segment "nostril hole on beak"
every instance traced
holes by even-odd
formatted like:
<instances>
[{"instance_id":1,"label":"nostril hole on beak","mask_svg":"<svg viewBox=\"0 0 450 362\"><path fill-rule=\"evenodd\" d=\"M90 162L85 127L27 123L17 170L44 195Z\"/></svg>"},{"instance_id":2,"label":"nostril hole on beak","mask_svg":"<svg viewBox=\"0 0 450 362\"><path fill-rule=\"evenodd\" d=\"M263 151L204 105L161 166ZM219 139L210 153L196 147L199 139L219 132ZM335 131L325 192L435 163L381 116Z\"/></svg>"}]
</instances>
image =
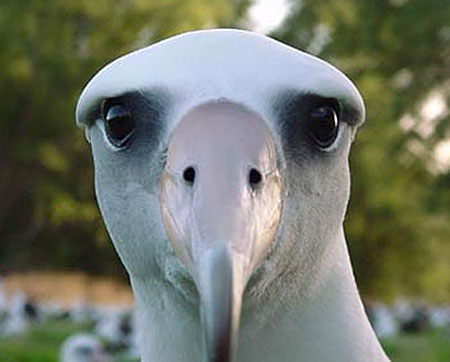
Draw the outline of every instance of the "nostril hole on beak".
<instances>
[{"instance_id":1,"label":"nostril hole on beak","mask_svg":"<svg viewBox=\"0 0 450 362\"><path fill-rule=\"evenodd\" d=\"M262 179L262 175L261 174L257 169L253 168L251 168L249 174L249 182L250 184L253 188L257 186L261 183Z\"/></svg>"},{"instance_id":2,"label":"nostril hole on beak","mask_svg":"<svg viewBox=\"0 0 450 362\"><path fill-rule=\"evenodd\" d=\"M188 183L191 185L194 183L195 179L195 173L196 175L195 169L191 166L185 169L183 173L183 179Z\"/></svg>"}]
</instances>

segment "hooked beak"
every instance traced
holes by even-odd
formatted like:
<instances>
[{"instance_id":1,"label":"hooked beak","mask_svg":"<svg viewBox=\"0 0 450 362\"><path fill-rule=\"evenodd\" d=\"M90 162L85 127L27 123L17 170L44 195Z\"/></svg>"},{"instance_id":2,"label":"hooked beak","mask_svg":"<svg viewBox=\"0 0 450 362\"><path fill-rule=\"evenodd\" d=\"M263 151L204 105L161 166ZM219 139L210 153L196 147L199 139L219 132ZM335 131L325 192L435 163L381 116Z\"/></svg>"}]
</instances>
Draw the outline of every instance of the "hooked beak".
<instances>
[{"instance_id":1,"label":"hooked beak","mask_svg":"<svg viewBox=\"0 0 450 362\"><path fill-rule=\"evenodd\" d=\"M236 348L241 306L242 300L243 285L242 281L238 280L239 272L234 268L233 259L226 247L222 246L211 250L206 253L199 262L201 271L196 278L201 300L201 314L207 361L222 362L227 362L232 360L232 355Z\"/></svg>"},{"instance_id":2,"label":"hooked beak","mask_svg":"<svg viewBox=\"0 0 450 362\"><path fill-rule=\"evenodd\" d=\"M174 131L170 140L167 161L160 183L160 202L164 224L172 247L177 256L190 272L195 282L200 298L200 309L205 347L204 360L208 362L231 362L238 347L238 334L243 294L248 280L256 267L264 258L275 238L280 220L282 204L282 188L276 161L275 143L268 127L259 115L240 105L228 102L215 102L197 106L186 114Z\"/></svg>"}]
</instances>

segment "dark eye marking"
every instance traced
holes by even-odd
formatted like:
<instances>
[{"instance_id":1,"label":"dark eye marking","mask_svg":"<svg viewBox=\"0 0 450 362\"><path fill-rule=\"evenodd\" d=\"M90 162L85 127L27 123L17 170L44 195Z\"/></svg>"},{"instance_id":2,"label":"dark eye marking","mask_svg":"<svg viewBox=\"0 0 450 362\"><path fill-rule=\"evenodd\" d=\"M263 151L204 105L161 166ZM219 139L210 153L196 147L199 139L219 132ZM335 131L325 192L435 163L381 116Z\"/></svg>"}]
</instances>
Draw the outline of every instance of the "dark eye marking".
<instances>
[{"instance_id":1,"label":"dark eye marking","mask_svg":"<svg viewBox=\"0 0 450 362\"><path fill-rule=\"evenodd\" d=\"M331 151L330 147L336 142L339 130L344 123L351 125L356 123L359 117L357 113L354 113L352 106L344 103L335 98L327 97L313 93L304 93L293 90L278 94L274 104L274 110L279 118L279 125L282 135L282 139L287 152L295 158L305 156L304 150Z\"/></svg>"},{"instance_id":2,"label":"dark eye marking","mask_svg":"<svg viewBox=\"0 0 450 362\"><path fill-rule=\"evenodd\" d=\"M323 149L330 147L335 141L337 137L340 123L338 114L339 112L333 104L325 103L313 107L309 112L307 119L307 128L310 136L317 146Z\"/></svg>"},{"instance_id":3,"label":"dark eye marking","mask_svg":"<svg viewBox=\"0 0 450 362\"><path fill-rule=\"evenodd\" d=\"M110 101L105 101L103 108L103 117L106 134L112 145L119 148L125 147L129 142L136 126L133 114L129 106L125 104L112 100Z\"/></svg>"},{"instance_id":4,"label":"dark eye marking","mask_svg":"<svg viewBox=\"0 0 450 362\"><path fill-rule=\"evenodd\" d=\"M140 149L142 147L148 147L153 150L157 150L166 126L167 111L171 106L171 95L165 90L156 88L149 90L138 90L126 92L113 97L100 99L92 111L91 117L94 121L101 120L104 126L104 132L109 144L120 150Z\"/></svg>"}]
</instances>

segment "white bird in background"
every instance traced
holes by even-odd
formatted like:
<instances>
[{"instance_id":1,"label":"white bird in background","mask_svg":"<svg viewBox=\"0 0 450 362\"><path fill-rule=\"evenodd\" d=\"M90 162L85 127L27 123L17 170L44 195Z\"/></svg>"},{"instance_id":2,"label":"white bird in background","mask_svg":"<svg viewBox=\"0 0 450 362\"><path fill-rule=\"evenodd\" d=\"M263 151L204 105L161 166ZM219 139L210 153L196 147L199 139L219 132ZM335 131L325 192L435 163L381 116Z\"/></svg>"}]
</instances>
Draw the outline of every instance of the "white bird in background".
<instances>
[{"instance_id":1,"label":"white bird in background","mask_svg":"<svg viewBox=\"0 0 450 362\"><path fill-rule=\"evenodd\" d=\"M6 294L1 277L0 278L0 310L6 310L7 308L7 301Z\"/></svg>"},{"instance_id":2,"label":"white bird in background","mask_svg":"<svg viewBox=\"0 0 450 362\"><path fill-rule=\"evenodd\" d=\"M374 303L371 308L370 314L372 315L372 324L376 333L377 337L382 338L391 338L396 336L399 332L399 324L391 310L384 305L378 303Z\"/></svg>"},{"instance_id":3,"label":"white bird in background","mask_svg":"<svg viewBox=\"0 0 450 362\"><path fill-rule=\"evenodd\" d=\"M111 345L119 349L126 349L130 348L133 349L132 345L135 343L134 338L133 317L132 312L125 308L119 307L109 308L104 310L95 327L95 333L104 340L108 341Z\"/></svg>"},{"instance_id":4,"label":"white bird in background","mask_svg":"<svg viewBox=\"0 0 450 362\"><path fill-rule=\"evenodd\" d=\"M80 333L71 336L64 341L60 353L60 362L112 362L111 358L105 350L97 337L86 333Z\"/></svg>"},{"instance_id":5,"label":"white bird in background","mask_svg":"<svg viewBox=\"0 0 450 362\"><path fill-rule=\"evenodd\" d=\"M2 335L3 334L4 324L7 318L8 314L8 306L7 302L6 293L4 289L3 284L1 277L0 278L0 335Z\"/></svg>"},{"instance_id":6,"label":"white bird in background","mask_svg":"<svg viewBox=\"0 0 450 362\"><path fill-rule=\"evenodd\" d=\"M106 66L86 86L77 105L77 123L84 128L91 143L94 161L96 195L109 232L129 275L138 306L143 361L273 362L304 361L388 361L365 315L352 271L342 226L350 191L349 150L357 128L364 120L364 105L356 88L346 76L326 62L263 36L240 30L209 30L183 34L127 55Z\"/></svg>"},{"instance_id":7,"label":"white bird in background","mask_svg":"<svg viewBox=\"0 0 450 362\"><path fill-rule=\"evenodd\" d=\"M23 292L16 292L10 299L6 318L4 320L1 330L1 334L8 336L15 336L24 334L29 328L32 322L38 321L39 315L37 305L31 302Z\"/></svg>"}]
</instances>

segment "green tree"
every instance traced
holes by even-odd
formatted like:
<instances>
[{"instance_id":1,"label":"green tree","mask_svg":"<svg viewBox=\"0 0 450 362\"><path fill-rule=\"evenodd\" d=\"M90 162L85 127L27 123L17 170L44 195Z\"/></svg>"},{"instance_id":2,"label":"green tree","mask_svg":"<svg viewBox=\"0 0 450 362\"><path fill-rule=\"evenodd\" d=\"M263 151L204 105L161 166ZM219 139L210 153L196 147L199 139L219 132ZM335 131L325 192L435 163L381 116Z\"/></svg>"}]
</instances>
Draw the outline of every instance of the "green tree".
<instances>
[{"instance_id":1,"label":"green tree","mask_svg":"<svg viewBox=\"0 0 450 362\"><path fill-rule=\"evenodd\" d=\"M351 157L353 178L352 195L346 227L356 275L365 295L389 298L399 294L413 295L422 294L433 300L450 300L450 172L433 173L433 151L437 143L450 135L448 111L429 119L422 114L425 99L436 94L449 104L450 54L450 2L446 0L291 0L293 10L285 22L273 35L283 41L324 58L346 72L355 82L365 98L368 112L367 124L359 131ZM113 58L171 35L193 29L241 24L251 0L46 0L1 0L0 8L0 115L0 272L20 268L78 268L94 273L119 273L120 266L109 242L95 204L92 185L92 167L88 147L74 126L73 113L80 90L94 72Z\"/></svg>"},{"instance_id":2,"label":"green tree","mask_svg":"<svg viewBox=\"0 0 450 362\"><path fill-rule=\"evenodd\" d=\"M345 71L361 90L367 106L367 124L360 130L351 155L353 183L346 229L356 275L364 295L388 298L398 295L423 295L432 300L450 300L450 201L448 197L449 174L434 175L431 170L435 144L450 134L448 112L439 114L432 119L423 114L424 101L432 94L438 94L449 105L450 57L450 3L446 0L303 0L293 2L293 12L274 36L299 48L313 52Z\"/></svg>"},{"instance_id":3,"label":"green tree","mask_svg":"<svg viewBox=\"0 0 450 362\"><path fill-rule=\"evenodd\" d=\"M79 93L92 74L110 60L130 51L152 43L162 38L193 29L231 25L244 11L249 1L207 0L160 0L156 1L138 0L1 0L0 6L0 112L2 119L0 127L0 272L19 268L79 268L92 273L117 272L120 268L106 234L94 201L92 168L88 146L74 124L74 109Z\"/></svg>"}]
</instances>

